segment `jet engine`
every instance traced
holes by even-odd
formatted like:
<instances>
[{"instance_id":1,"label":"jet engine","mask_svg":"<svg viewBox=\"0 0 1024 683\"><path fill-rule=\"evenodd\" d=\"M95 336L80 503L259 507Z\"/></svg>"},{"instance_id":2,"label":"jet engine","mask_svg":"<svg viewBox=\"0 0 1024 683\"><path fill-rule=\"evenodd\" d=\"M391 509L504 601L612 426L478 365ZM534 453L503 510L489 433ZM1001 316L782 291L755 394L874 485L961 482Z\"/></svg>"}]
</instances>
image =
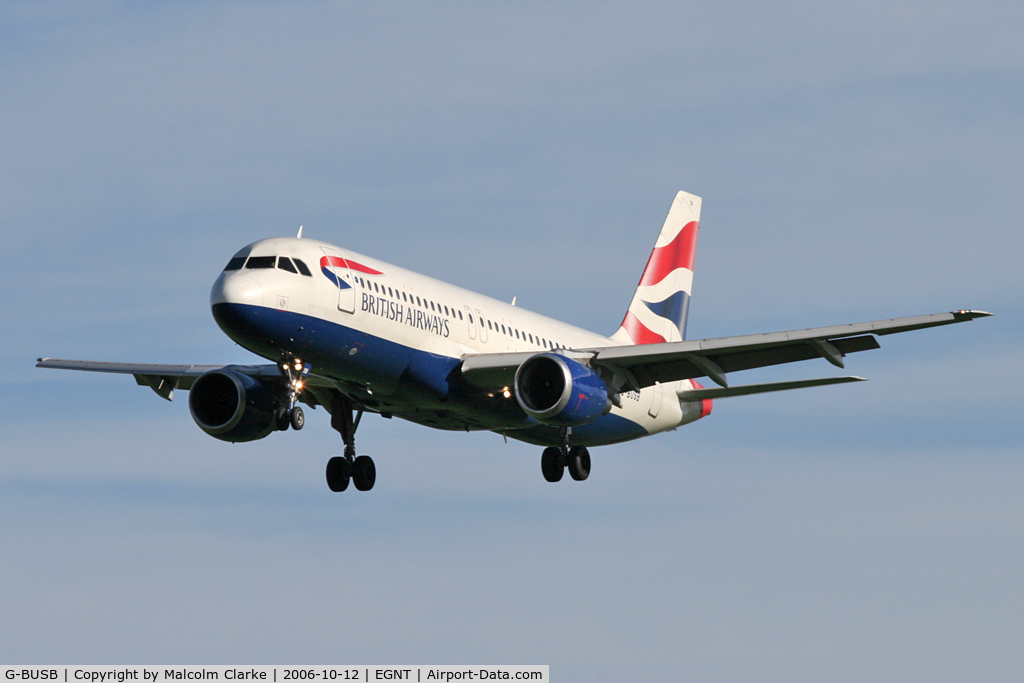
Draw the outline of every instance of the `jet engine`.
<instances>
[{"instance_id":1,"label":"jet engine","mask_svg":"<svg viewBox=\"0 0 1024 683\"><path fill-rule=\"evenodd\" d=\"M553 353L543 353L531 357L518 368L514 381L515 396L519 404L527 414L543 423L556 426L574 426L588 423L609 412L611 407L606 384L593 370L578 361Z\"/></svg>"},{"instance_id":2,"label":"jet engine","mask_svg":"<svg viewBox=\"0 0 1024 683\"><path fill-rule=\"evenodd\" d=\"M232 442L243 442L257 440L268 436L276 427L276 418L281 404L272 391L265 385L245 374L227 368L208 372L199 377L193 384L189 396L189 406L192 417L203 431L220 440Z\"/></svg>"}]
</instances>

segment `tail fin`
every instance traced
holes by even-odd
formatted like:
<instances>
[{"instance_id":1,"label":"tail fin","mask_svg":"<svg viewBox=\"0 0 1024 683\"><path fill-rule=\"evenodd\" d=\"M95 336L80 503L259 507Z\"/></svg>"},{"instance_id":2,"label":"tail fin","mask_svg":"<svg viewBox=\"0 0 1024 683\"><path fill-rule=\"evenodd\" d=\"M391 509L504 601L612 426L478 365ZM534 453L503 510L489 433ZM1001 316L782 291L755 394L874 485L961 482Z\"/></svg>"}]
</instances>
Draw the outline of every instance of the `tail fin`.
<instances>
[{"instance_id":1,"label":"tail fin","mask_svg":"<svg viewBox=\"0 0 1024 683\"><path fill-rule=\"evenodd\" d=\"M676 196L624 319L619 328L610 338L624 344L644 344L684 340L693 276L694 258L702 198L680 191Z\"/></svg>"}]
</instances>

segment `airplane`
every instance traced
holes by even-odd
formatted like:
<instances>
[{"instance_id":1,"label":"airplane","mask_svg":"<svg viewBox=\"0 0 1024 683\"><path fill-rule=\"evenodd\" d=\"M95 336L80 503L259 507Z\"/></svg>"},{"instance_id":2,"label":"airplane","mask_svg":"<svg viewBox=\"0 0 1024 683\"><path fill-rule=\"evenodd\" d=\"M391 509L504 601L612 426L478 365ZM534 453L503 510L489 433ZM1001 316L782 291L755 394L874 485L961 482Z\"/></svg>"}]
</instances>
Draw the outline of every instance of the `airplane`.
<instances>
[{"instance_id":1,"label":"airplane","mask_svg":"<svg viewBox=\"0 0 1024 683\"><path fill-rule=\"evenodd\" d=\"M301 237L260 239L236 252L213 284L210 300L214 320L230 339L271 363L252 365L175 365L101 362L40 358L36 367L128 374L169 401L176 389L189 391L190 414L201 430L222 441L245 442L265 438L275 431L300 430L306 421L301 405L325 407L344 444L344 453L327 462L326 479L330 491L371 490L377 478L373 458L356 454L355 435L365 413L396 417L437 429L493 432L542 447L541 470L545 481L586 480L592 468L588 447L614 444L664 432L709 416L718 398L862 381L862 376L844 376L731 386L727 375L744 370L818 358L844 369L847 354L879 348L878 336L973 320L991 313L969 310L783 332L694 340L685 340L702 198L685 192L677 193L620 327L609 338L505 303L332 244ZM697 380L705 378L717 386L705 387Z\"/></svg>"}]
</instances>

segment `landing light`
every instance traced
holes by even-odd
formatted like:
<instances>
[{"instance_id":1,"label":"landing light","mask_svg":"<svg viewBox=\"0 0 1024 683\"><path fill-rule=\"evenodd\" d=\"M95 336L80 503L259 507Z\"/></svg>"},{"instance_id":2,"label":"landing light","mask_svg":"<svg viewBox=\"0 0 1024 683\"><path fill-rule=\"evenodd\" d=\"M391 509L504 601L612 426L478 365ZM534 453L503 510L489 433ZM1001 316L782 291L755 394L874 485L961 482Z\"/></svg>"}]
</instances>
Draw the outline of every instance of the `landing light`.
<instances>
[{"instance_id":1,"label":"landing light","mask_svg":"<svg viewBox=\"0 0 1024 683\"><path fill-rule=\"evenodd\" d=\"M303 387L303 382L301 381L297 381L295 386L296 390L301 390Z\"/></svg>"},{"instance_id":2,"label":"landing light","mask_svg":"<svg viewBox=\"0 0 1024 683\"><path fill-rule=\"evenodd\" d=\"M502 394L506 399L511 397L511 392L509 388L508 387L504 387L502 391Z\"/></svg>"}]
</instances>

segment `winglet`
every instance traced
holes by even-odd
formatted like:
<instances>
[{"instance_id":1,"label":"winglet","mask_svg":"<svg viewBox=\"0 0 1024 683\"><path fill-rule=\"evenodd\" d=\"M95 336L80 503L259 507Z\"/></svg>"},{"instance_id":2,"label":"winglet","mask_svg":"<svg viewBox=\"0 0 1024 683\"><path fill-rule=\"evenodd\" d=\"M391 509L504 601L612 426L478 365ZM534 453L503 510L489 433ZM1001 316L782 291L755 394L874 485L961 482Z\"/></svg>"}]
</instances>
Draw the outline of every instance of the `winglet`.
<instances>
[{"instance_id":1,"label":"winglet","mask_svg":"<svg viewBox=\"0 0 1024 683\"><path fill-rule=\"evenodd\" d=\"M993 314L985 311L967 310L960 310L951 312L957 322L972 320L977 318L994 316Z\"/></svg>"}]
</instances>

